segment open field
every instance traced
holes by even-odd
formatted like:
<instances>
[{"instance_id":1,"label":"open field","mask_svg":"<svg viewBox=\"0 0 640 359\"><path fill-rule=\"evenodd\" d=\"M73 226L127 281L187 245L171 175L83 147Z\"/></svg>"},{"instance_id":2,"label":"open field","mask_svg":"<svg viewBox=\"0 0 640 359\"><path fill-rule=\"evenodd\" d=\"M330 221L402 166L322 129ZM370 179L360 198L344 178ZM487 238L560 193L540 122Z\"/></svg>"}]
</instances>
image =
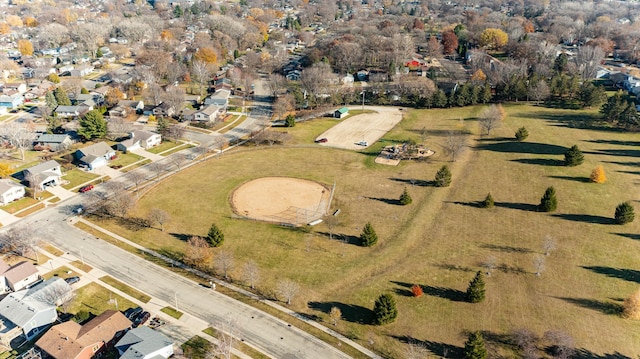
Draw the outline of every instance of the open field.
<instances>
[{"instance_id":1,"label":"open field","mask_svg":"<svg viewBox=\"0 0 640 359\"><path fill-rule=\"evenodd\" d=\"M309 121L288 130L295 138L287 147L259 147L253 150L230 152L216 160L193 166L161 183L143 197L132 215L145 218L152 208L163 208L172 218L164 230L121 228L108 221L98 223L155 250L182 256L186 237L205 234L214 221L225 234L224 248L234 254L236 266L230 277L241 281L243 264L253 259L261 269L260 291L270 297L279 278L291 278L303 288L290 306L329 325L328 312L333 305L341 309L343 318L334 329L390 357L400 357L408 339L423 343L434 355L457 357L470 330L487 330L490 354L514 357L514 349L500 340L513 329L527 327L540 336L547 330L564 330L572 335L583 357L595 357L616 352L632 357L640 352L640 323L624 320L616 312L624 299L640 285L640 219L624 227L611 224L616 204L629 200L639 209L638 186L638 134L578 127L593 117L593 112L549 109L528 105L509 105L505 123L489 136L480 138L476 118L482 106L436 110L408 111L403 121L362 153L308 144L336 120ZM325 183L338 182L332 208L342 210L331 242L326 225L313 226L311 234L263 223L233 219L229 197L232 190L245 181L267 176L284 176L305 178ZM381 146L412 140L420 143L425 132L425 145L437 151L427 162L402 162L394 168L372 162ZM487 299L481 304L469 304L461 300L468 283L481 264L493 256L497 265L487 281ZM395 293L400 315L395 323L380 327L371 325L373 301L383 292ZM467 138L468 150L451 163L443 148L449 130L459 130L471 133ZM534 212L546 186L555 186L559 201L558 211L551 214ZM366 221L371 221L380 239L374 247L366 249L353 244ZM545 260L545 269L540 277L534 276L534 258L543 255L542 243L547 234L556 239L557 247ZM585 152L585 163L577 167L562 167L563 152L575 143ZM450 188L434 188L430 182L441 165L449 164L454 178ZM589 174L598 164L603 165L609 180L604 184L588 183ZM494 209L479 209L476 204L490 191L497 203ZM512 141L513 133L525 125L531 134L523 144ZM408 207L395 204L405 186L414 200ZM410 296L410 285L421 284L426 294L418 299Z\"/></svg>"},{"instance_id":2,"label":"open field","mask_svg":"<svg viewBox=\"0 0 640 359\"><path fill-rule=\"evenodd\" d=\"M136 305L128 300L118 295L95 283L90 283L74 291L76 294L69 306L68 312L75 315L82 310L98 315L109 309L126 311L126 309L136 307Z\"/></svg>"}]
</instances>

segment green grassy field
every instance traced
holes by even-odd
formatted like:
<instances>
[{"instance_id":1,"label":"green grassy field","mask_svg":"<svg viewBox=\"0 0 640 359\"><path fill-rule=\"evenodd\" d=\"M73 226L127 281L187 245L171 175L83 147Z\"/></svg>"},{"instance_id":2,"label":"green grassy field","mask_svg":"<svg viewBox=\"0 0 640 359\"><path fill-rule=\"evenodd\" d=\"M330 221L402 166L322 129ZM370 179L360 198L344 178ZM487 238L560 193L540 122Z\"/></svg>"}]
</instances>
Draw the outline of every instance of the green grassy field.
<instances>
[{"instance_id":1,"label":"green grassy field","mask_svg":"<svg viewBox=\"0 0 640 359\"><path fill-rule=\"evenodd\" d=\"M90 283L78 289L74 298L68 309L68 313L77 314L80 310L84 310L93 314L98 315L109 309L116 310L127 310L125 309L136 307L135 304L116 294L95 283Z\"/></svg>"},{"instance_id":2,"label":"green grassy field","mask_svg":"<svg viewBox=\"0 0 640 359\"><path fill-rule=\"evenodd\" d=\"M286 147L271 146L228 153L216 160L193 166L158 185L140 200L133 216L145 217L152 208L162 208L172 216L163 233L155 229L126 229L109 222L99 222L107 228L151 248L180 256L190 235L204 235L213 221L225 232L225 249L234 253L237 265L230 277L241 281L241 266L252 258L263 272L258 287L264 294L272 293L278 278L291 278L303 287L291 306L294 310L312 315L329 326L328 312L333 305L340 308L344 317L334 329L388 357L401 357L408 338L425 345L433 354L455 356L471 330L486 330L490 352L512 358L513 347L504 344L503 335L525 326L541 336L546 330L563 330L571 334L584 355L618 352L627 356L640 353L640 323L623 319L614 312L639 285L640 220L623 227L611 224L616 204L629 200L638 207L638 135L603 129L580 128L590 124L595 112L551 109L522 104L505 106L508 118L489 136L480 137L476 118L482 107L408 111L403 122L364 152L338 150L312 144L313 138L337 122L327 119L305 122L287 130L295 139ZM315 226L309 234L268 224L233 219L228 199L234 188L247 181L264 176L286 176L301 177L337 185L332 210L342 209L334 232L340 240L329 240L325 224ZM373 159L382 146L411 139L421 143L424 131L426 145L437 152L428 162L403 162L397 167L374 164ZM475 272L492 256L497 267L487 279L487 300L477 305L460 300ZM400 315L395 323L381 327L371 325L373 301L383 292L395 293ZM453 163L443 150L449 130L468 131L467 150ZM534 211L547 186L555 186L559 201L557 212L549 214ZM371 221L380 239L374 247L366 249L353 244L366 221ZM535 276L534 258L543 255L543 239L548 235L556 239L557 247L545 260L545 269L540 277ZM585 152L585 163L577 167L562 167L563 152L575 143ZM448 164L454 176L451 188L434 188L430 183L439 167ZM587 183L590 172L598 165L603 165L609 180L604 184ZM530 136L523 144L512 141L513 135L520 126L527 126ZM493 209L478 208L476 204L491 192L497 204ZM406 186L414 202L408 206L394 204ZM419 298L410 297L410 286L422 284L426 295Z\"/></svg>"},{"instance_id":3,"label":"green grassy field","mask_svg":"<svg viewBox=\"0 0 640 359\"><path fill-rule=\"evenodd\" d=\"M134 153L123 153L119 151L116 159L110 161L109 166L113 167L114 166L119 166L124 167L144 159L145 158L141 156Z\"/></svg>"},{"instance_id":4,"label":"green grassy field","mask_svg":"<svg viewBox=\"0 0 640 359\"><path fill-rule=\"evenodd\" d=\"M70 190L82 184L90 181L95 179L99 177L99 175L89 172L80 170L80 169L75 168L64 173L63 179L70 182L62 186L65 187L63 188Z\"/></svg>"}]
</instances>

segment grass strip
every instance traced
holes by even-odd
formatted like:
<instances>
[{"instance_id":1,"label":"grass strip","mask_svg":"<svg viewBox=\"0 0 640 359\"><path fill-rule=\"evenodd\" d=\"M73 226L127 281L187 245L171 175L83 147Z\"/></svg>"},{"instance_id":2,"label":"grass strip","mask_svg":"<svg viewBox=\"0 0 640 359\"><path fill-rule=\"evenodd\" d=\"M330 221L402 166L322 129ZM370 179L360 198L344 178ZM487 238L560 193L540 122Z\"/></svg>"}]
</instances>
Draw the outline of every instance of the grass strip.
<instances>
[{"instance_id":1,"label":"grass strip","mask_svg":"<svg viewBox=\"0 0 640 359\"><path fill-rule=\"evenodd\" d=\"M170 150L160 154L161 156L165 156L165 157L182 150L194 147L194 145L190 144L185 144L174 148Z\"/></svg>"},{"instance_id":2,"label":"grass strip","mask_svg":"<svg viewBox=\"0 0 640 359\"><path fill-rule=\"evenodd\" d=\"M21 218L29 215L36 212L41 209L45 208L45 205L42 203L40 203L36 205L28 208L14 215L17 217L19 217Z\"/></svg>"},{"instance_id":3,"label":"grass strip","mask_svg":"<svg viewBox=\"0 0 640 359\"><path fill-rule=\"evenodd\" d=\"M182 317L183 313L172 307L168 306L163 308L160 311L176 319L180 319Z\"/></svg>"},{"instance_id":4,"label":"grass strip","mask_svg":"<svg viewBox=\"0 0 640 359\"><path fill-rule=\"evenodd\" d=\"M40 246L43 249L49 253L55 256L60 256L65 253L48 243L45 244Z\"/></svg>"},{"instance_id":5,"label":"grass strip","mask_svg":"<svg viewBox=\"0 0 640 359\"><path fill-rule=\"evenodd\" d=\"M135 163L124 168L120 169L120 171L124 173L129 172L135 169L139 168L152 162L150 159L145 159L145 160Z\"/></svg>"},{"instance_id":6,"label":"grass strip","mask_svg":"<svg viewBox=\"0 0 640 359\"><path fill-rule=\"evenodd\" d=\"M241 341L234 341L234 347L243 353L248 355L252 358L257 359L269 359L269 356L262 353L249 346ZM206 328L202 331L208 335L217 339L218 335L218 331L211 327Z\"/></svg>"},{"instance_id":7,"label":"grass strip","mask_svg":"<svg viewBox=\"0 0 640 359\"><path fill-rule=\"evenodd\" d=\"M90 271L94 268L84 263L80 260L77 260L70 263L77 268L81 270L86 273L90 272Z\"/></svg>"},{"instance_id":8,"label":"grass strip","mask_svg":"<svg viewBox=\"0 0 640 359\"><path fill-rule=\"evenodd\" d=\"M121 291L134 298L135 298L144 303L148 303L151 299L151 297L113 278L109 276L105 276L98 278L107 284Z\"/></svg>"}]
</instances>

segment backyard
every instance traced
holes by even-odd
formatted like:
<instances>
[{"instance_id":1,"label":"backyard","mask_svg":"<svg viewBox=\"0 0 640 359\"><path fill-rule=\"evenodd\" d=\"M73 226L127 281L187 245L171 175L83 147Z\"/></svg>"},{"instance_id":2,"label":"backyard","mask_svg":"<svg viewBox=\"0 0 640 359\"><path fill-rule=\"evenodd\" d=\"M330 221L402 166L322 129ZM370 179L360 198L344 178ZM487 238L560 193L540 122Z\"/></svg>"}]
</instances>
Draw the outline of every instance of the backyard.
<instances>
[{"instance_id":1,"label":"backyard","mask_svg":"<svg viewBox=\"0 0 640 359\"><path fill-rule=\"evenodd\" d=\"M221 158L191 167L153 188L139 202L133 216L146 218L152 208L162 208L172 216L163 232L153 228L123 228L104 220L98 223L143 245L181 258L187 237L206 234L212 222L217 224L225 234L224 248L234 254L236 267L231 273L233 280L242 281L242 265L251 259L259 265L262 279L257 286L262 293L272 297L277 279L290 278L303 287L290 307L329 323L328 312L334 306L342 310L342 318L334 328L365 346L397 358L410 340L424 344L433 354L454 356L461 349L469 331L486 330L490 352L513 357L513 347L500 340L512 330L525 327L541 336L547 329L568 331L584 356L616 352L630 356L640 352L640 323L622 319L618 312L623 299L637 289L640 221L624 226L611 225L615 206L627 200L637 205L638 146L637 135L603 129L581 128L594 117L594 112L550 109L529 105L506 105L507 118L490 136L479 136L477 117L483 106L437 110L408 110L403 121L362 153L311 145L315 137L337 123L333 120L323 119L301 123L287 131L295 138L286 146L258 147L249 151L228 152ZM231 192L245 181L267 176L287 176L309 179L337 186L331 210L342 209L335 227L322 224L311 228L310 233L258 222L234 219L228 199ZM375 164L373 160L383 146L411 140L422 142L437 153L426 162L402 162L396 167ZM478 305L462 301L468 283L484 261L495 261L495 268L487 279L487 299ZM400 315L394 325L371 326L373 301L382 293L395 293ZM444 148L451 129L471 134L466 137L467 150L452 163ZM556 188L559 203L557 212L549 214L534 211L548 185ZM371 249L354 245L365 222L371 222L380 239ZM563 152L576 143L585 154L585 163L576 167L562 166ZM452 169L453 181L449 188L435 188L431 183L436 172L444 163ZM609 180L603 184L588 183L589 174L598 164L603 166ZM514 132L523 125L528 129L530 137L523 143L513 141ZM396 201L406 186L414 202L409 206L398 206ZM545 257L542 243L547 235L555 239L557 248ZM490 191L497 205L491 209L478 208L478 204ZM414 283L422 286L426 295L415 299L409 289ZM534 262L540 256L544 257L544 271L536 277ZM194 197L193 189L208 194ZM603 330L617 335L602 335Z\"/></svg>"}]
</instances>

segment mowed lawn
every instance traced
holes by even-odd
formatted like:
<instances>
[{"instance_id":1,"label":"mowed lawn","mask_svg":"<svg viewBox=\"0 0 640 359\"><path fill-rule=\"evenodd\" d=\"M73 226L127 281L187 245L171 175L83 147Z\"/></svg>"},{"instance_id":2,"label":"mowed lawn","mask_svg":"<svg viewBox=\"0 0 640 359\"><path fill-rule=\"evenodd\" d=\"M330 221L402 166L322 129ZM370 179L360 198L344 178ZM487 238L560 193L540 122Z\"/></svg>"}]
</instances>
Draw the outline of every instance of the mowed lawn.
<instances>
[{"instance_id":1,"label":"mowed lawn","mask_svg":"<svg viewBox=\"0 0 640 359\"><path fill-rule=\"evenodd\" d=\"M619 353L632 356L640 352L640 323L622 319L615 311L640 284L640 220L623 227L611 222L617 203L630 200L640 212L638 185L640 146L638 135L614 131L573 128L592 116L595 111L566 111L527 105L508 105L505 122L489 136L480 136L476 118L483 106L458 109L408 111L405 120L364 153L314 146L311 139L334 124L336 120L321 119L286 129L295 138L287 147L267 146L226 154L188 169L158 185L140 200L133 216L145 217L152 208L162 208L172 216L163 233L156 229L126 230L106 221L102 225L151 248L179 254L184 251L185 241L190 235L205 235L211 223L216 223L226 235L223 248L235 254L235 266L230 277L242 281L242 265L251 259L261 267L260 290L270 294L279 278L290 278L301 284L302 290L294 299L293 310L318 316L328 322L328 310L336 305L344 314L336 329L363 344L391 357L402 357L406 339L414 339L439 356L445 348L452 358L463 345L469 330L483 330L495 335L487 342L492 354L514 355L510 346L500 344L501 336L523 326L541 335L548 330L563 330L571 334L583 354ZM242 182L265 176L295 176L337 185L332 210L341 208L340 223L333 231L343 240L328 240L328 228L322 224L312 228L311 234L272 225L233 219L228 197ZM426 132L425 144L438 152L427 162L404 162L395 167L374 164L375 152L384 145L407 139L421 141ZM497 265L487 280L487 300L473 305L461 300L468 283L484 261L493 257ZM396 294L400 316L395 323L381 327L370 325L374 300L384 291ZM453 163L442 147L450 130L468 131L467 150ZM554 214L539 213L534 210L547 186L555 186L560 204ZM365 222L370 221L381 239L373 248L363 248L353 244ZM545 260L545 269L540 277L535 276L534 258L543 254L542 242L547 234L557 240L557 247ZM570 168L562 166L563 152L576 143L585 153L585 164ZM435 188L429 183L441 165L450 165L454 178L450 188ZM602 164L609 180L604 184L587 183L590 172ZM525 125L531 134L523 144L512 141L513 133ZM409 207L395 205L405 185L414 201ZM491 192L497 204L493 209L477 208L476 204ZM426 295L416 299L408 295L412 283L424 286Z\"/></svg>"}]
</instances>

